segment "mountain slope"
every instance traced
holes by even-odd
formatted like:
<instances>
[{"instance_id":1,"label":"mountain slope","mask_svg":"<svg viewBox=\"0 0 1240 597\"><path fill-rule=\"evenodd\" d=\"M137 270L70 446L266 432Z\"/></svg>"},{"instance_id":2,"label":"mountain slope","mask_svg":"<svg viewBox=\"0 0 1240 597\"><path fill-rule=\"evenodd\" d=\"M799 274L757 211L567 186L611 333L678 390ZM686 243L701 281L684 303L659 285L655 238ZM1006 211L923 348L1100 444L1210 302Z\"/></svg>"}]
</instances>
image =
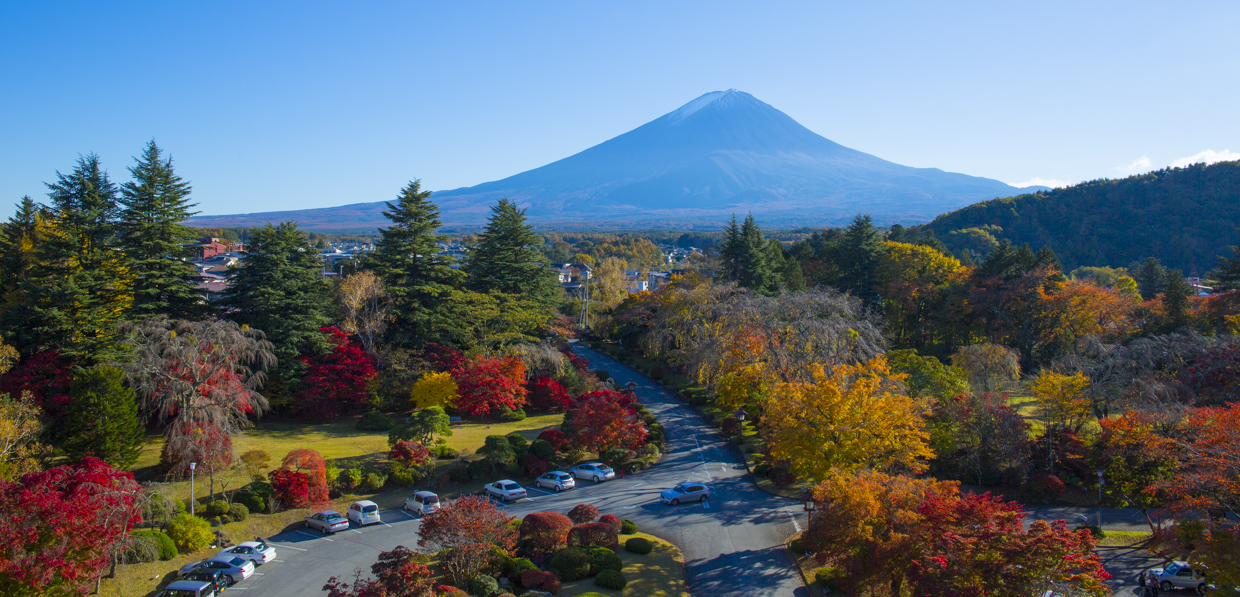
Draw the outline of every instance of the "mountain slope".
<instances>
[{"instance_id":1,"label":"mountain slope","mask_svg":"<svg viewBox=\"0 0 1240 597\"><path fill-rule=\"evenodd\" d=\"M1055 251L1066 271L1083 265L1121 267L1153 255L1172 268L1203 273L1215 267L1217 255L1230 254L1226 247L1237 244L1237 228L1240 224L1240 162L1223 162L1208 166L1198 164L1183 168L1166 169L1116 180L1103 179L1054 190L987 201L940 216L928 224L910 229L911 234L932 234L958 254L964 249L978 250L991 242L985 236L1018 244L1028 243L1034 250L1046 246Z\"/></svg>"},{"instance_id":2,"label":"mountain slope","mask_svg":"<svg viewBox=\"0 0 1240 597\"><path fill-rule=\"evenodd\" d=\"M860 212L870 213L880 222L918 222L976 201L1011 194L1018 190L999 181L933 169L902 166L840 145L810 131L785 114L744 92L732 90L708 93L647 124L567 158L507 178L471 187L437 192L433 198L441 208L445 225L483 222L491 203L504 196L527 208L533 222L626 223L659 221L717 223L733 212L760 214L764 223L837 224ZM282 213L319 228L334 223L363 224L382 208L359 204L345 207ZM194 225L238 225L250 218L214 216L192 219ZM254 214L271 220L276 214Z\"/></svg>"}]
</instances>

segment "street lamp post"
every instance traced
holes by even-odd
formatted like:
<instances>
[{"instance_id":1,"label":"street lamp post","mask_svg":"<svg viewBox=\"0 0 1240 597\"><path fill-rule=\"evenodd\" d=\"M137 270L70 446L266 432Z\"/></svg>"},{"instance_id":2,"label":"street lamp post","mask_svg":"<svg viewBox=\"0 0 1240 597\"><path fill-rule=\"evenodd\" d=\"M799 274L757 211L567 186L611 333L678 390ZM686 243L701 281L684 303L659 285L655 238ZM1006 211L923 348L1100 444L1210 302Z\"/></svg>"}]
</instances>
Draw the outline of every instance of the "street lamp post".
<instances>
[{"instance_id":1,"label":"street lamp post","mask_svg":"<svg viewBox=\"0 0 1240 597\"><path fill-rule=\"evenodd\" d=\"M1102 527L1101 522L1102 493L1103 482L1104 484L1103 470L1097 470L1098 477L1099 497L1098 504L1097 525L1100 532Z\"/></svg>"},{"instance_id":2,"label":"street lamp post","mask_svg":"<svg viewBox=\"0 0 1240 597\"><path fill-rule=\"evenodd\" d=\"M804 508L807 513L807 522L812 522L812 516L816 509L816 504L815 500L811 497L803 502Z\"/></svg>"},{"instance_id":3,"label":"street lamp post","mask_svg":"<svg viewBox=\"0 0 1240 597\"><path fill-rule=\"evenodd\" d=\"M189 465L191 473L191 490L190 501L191 515L194 515L195 511L194 502L195 502L194 493L194 473L196 466L196 462L191 462Z\"/></svg>"}]
</instances>

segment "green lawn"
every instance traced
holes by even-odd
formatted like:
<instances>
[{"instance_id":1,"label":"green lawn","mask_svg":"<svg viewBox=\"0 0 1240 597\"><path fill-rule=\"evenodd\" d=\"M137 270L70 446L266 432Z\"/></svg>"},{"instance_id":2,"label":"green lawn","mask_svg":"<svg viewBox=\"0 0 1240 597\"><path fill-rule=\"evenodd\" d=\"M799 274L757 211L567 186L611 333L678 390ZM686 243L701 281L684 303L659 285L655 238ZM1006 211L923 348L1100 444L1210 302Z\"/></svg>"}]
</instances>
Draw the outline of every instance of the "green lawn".
<instances>
[{"instance_id":1,"label":"green lawn","mask_svg":"<svg viewBox=\"0 0 1240 597\"><path fill-rule=\"evenodd\" d=\"M684 572L683 557L671 543L643 532L635 535L621 535L621 546L616 552L620 557L624 565L622 571L628 582L624 589L620 591L608 590L595 585L592 578L564 584L558 597L576 597L592 591L606 595L614 595L622 597L689 597ZM646 538L654 543L654 550L649 555L639 555L628 552L623 547L623 541L635 536Z\"/></svg>"}]
</instances>

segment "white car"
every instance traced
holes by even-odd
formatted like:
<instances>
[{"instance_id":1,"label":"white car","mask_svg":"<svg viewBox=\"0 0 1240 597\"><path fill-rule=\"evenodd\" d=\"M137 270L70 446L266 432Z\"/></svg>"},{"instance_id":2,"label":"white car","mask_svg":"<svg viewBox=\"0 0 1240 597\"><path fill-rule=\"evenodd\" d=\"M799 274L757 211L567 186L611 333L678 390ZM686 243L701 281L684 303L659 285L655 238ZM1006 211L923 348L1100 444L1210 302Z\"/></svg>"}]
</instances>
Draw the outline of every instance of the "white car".
<instances>
[{"instance_id":1,"label":"white car","mask_svg":"<svg viewBox=\"0 0 1240 597\"><path fill-rule=\"evenodd\" d=\"M206 560L192 562L180 568L180 574L186 574L197 569L220 570L230 577L234 584L252 576L255 570L255 562L232 556L215 556Z\"/></svg>"},{"instance_id":2,"label":"white car","mask_svg":"<svg viewBox=\"0 0 1240 597\"><path fill-rule=\"evenodd\" d=\"M363 500L352 503L347 512L347 516L348 520L356 523L361 526L372 524L381 523L379 508L375 502L368 500Z\"/></svg>"},{"instance_id":3,"label":"white car","mask_svg":"<svg viewBox=\"0 0 1240 597\"><path fill-rule=\"evenodd\" d=\"M571 467L568 472L578 479L589 479L597 483L612 479L616 476L612 468L600 462L587 462Z\"/></svg>"},{"instance_id":4,"label":"white car","mask_svg":"<svg viewBox=\"0 0 1240 597\"><path fill-rule=\"evenodd\" d=\"M535 486L541 488L548 488L558 492L575 487L575 481L572 475L561 471L552 471L539 476L535 481Z\"/></svg>"},{"instance_id":5,"label":"white car","mask_svg":"<svg viewBox=\"0 0 1240 597\"><path fill-rule=\"evenodd\" d=\"M349 521L335 511L323 511L307 516L304 521L304 526L311 529L315 529L324 534L333 533L349 529Z\"/></svg>"},{"instance_id":6,"label":"white car","mask_svg":"<svg viewBox=\"0 0 1240 597\"><path fill-rule=\"evenodd\" d=\"M218 556L232 556L253 561L257 565L261 565L276 558L276 550L267 544L254 541L248 541L229 548L224 549L217 553Z\"/></svg>"},{"instance_id":7,"label":"white car","mask_svg":"<svg viewBox=\"0 0 1240 597\"><path fill-rule=\"evenodd\" d=\"M527 493L524 488L514 481L505 479L489 484L484 487L484 494L505 502L521 499L526 497Z\"/></svg>"},{"instance_id":8,"label":"white car","mask_svg":"<svg viewBox=\"0 0 1240 597\"><path fill-rule=\"evenodd\" d=\"M412 513L424 516L433 512L440 508L440 499L435 493L427 491L419 491L405 499L404 509Z\"/></svg>"},{"instance_id":9,"label":"white car","mask_svg":"<svg viewBox=\"0 0 1240 597\"><path fill-rule=\"evenodd\" d=\"M1196 570L1185 561L1175 561L1163 568L1157 568L1150 570L1151 579L1158 584L1160 590L1167 593L1173 589L1192 589L1203 594L1209 587L1206 582L1203 571Z\"/></svg>"},{"instance_id":10,"label":"white car","mask_svg":"<svg viewBox=\"0 0 1240 597\"><path fill-rule=\"evenodd\" d=\"M710 498L710 489L702 483L694 482L682 483L669 490L665 491L660 494L661 501L666 504L677 505L683 502L704 501Z\"/></svg>"}]
</instances>

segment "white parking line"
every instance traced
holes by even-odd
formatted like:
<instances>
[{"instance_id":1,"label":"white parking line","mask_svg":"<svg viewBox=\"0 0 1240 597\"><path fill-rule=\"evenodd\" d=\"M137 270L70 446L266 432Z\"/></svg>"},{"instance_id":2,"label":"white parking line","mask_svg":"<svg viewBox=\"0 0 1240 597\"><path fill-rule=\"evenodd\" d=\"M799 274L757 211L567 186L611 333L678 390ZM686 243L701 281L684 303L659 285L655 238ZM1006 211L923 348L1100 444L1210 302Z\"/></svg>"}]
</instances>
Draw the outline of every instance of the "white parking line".
<instances>
[{"instance_id":1,"label":"white parking line","mask_svg":"<svg viewBox=\"0 0 1240 597\"><path fill-rule=\"evenodd\" d=\"M272 562L284 562L284 560L277 559L273 559Z\"/></svg>"},{"instance_id":2,"label":"white parking line","mask_svg":"<svg viewBox=\"0 0 1240 597\"><path fill-rule=\"evenodd\" d=\"M226 590L249 590L249 587L227 587Z\"/></svg>"},{"instance_id":3,"label":"white parking line","mask_svg":"<svg viewBox=\"0 0 1240 597\"><path fill-rule=\"evenodd\" d=\"M412 519L413 519L417 518L412 514L403 508L401 509L396 510Z\"/></svg>"},{"instance_id":4,"label":"white parking line","mask_svg":"<svg viewBox=\"0 0 1240 597\"><path fill-rule=\"evenodd\" d=\"M252 575L257 576L265 575L265 573L253 572Z\"/></svg>"},{"instance_id":5,"label":"white parking line","mask_svg":"<svg viewBox=\"0 0 1240 597\"><path fill-rule=\"evenodd\" d=\"M782 509L787 513L791 520L794 527L797 532L801 532L802 529L797 520L794 514L786 508Z\"/></svg>"},{"instance_id":6,"label":"white parking line","mask_svg":"<svg viewBox=\"0 0 1240 597\"><path fill-rule=\"evenodd\" d=\"M381 520L379 522L384 525L390 528L392 527L392 525L388 523Z\"/></svg>"},{"instance_id":7,"label":"white parking line","mask_svg":"<svg viewBox=\"0 0 1240 597\"><path fill-rule=\"evenodd\" d=\"M544 494L549 495L553 495L551 492L545 491L541 489L533 487L528 487L527 490L537 491Z\"/></svg>"},{"instance_id":8,"label":"white parking line","mask_svg":"<svg viewBox=\"0 0 1240 597\"><path fill-rule=\"evenodd\" d=\"M636 488L645 484L644 482L642 483L638 483L632 486L631 488Z\"/></svg>"},{"instance_id":9,"label":"white parking line","mask_svg":"<svg viewBox=\"0 0 1240 597\"><path fill-rule=\"evenodd\" d=\"M316 536L304 531L294 531L297 533L310 537L317 539L322 539L330 542L334 540L324 537Z\"/></svg>"},{"instance_id":10,"label":"white parking line","mask_svg":"<svg viewBox=\"0 0 1240 597\"><path fill-rule=\"evenodd\" d=\"M354 532L358 534L361 534L361 532L355 529L348 529L349 531Z\"/></svg>"},{"instance_id":11,"label":"white parking line","mask_svg":"<svg viewBox=\"0 0 1240 597\"><path fill-rule=\"evenodd\" d=\"M709 501L703 500L701 502L704 509L709 509L710 507Z\"/></svg>"},{"instance_id":12,"label":"white parking line","mask_svg":"<svg viewBox=\"0 0 1240 597\"><path fill-rule=\"evenodd\" d=\"M309 551L306 549L287 545L277 544L272 542L268 542L268 544L278 547L296 550L303 551Z\"/></svg>"}]
</instances>

